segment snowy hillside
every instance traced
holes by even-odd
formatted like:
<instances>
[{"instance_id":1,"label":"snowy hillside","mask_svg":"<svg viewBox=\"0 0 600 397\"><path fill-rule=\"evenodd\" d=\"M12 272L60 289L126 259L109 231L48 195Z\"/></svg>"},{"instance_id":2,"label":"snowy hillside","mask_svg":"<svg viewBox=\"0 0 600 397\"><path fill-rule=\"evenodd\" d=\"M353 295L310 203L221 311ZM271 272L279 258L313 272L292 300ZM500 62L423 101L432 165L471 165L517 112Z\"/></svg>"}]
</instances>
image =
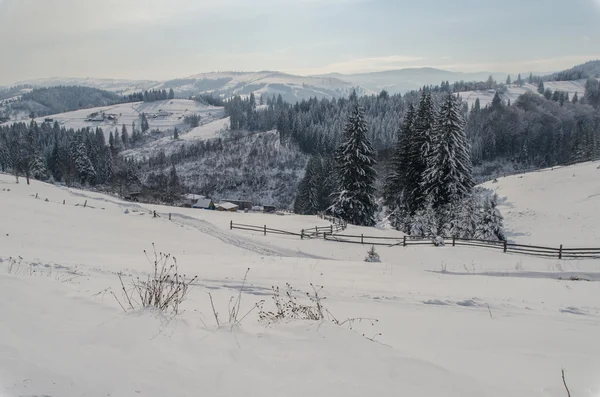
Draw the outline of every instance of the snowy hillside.
<instances>
[{"instance_id":1,"label":"snowy hillside","mask_svg":"<svg viewBox=\"0 0 600 397\"><path fill-rule=\"evenodd\" d=\"M326 221L307 216L231 213L133 204L99 194L56 187L38 182L15 184L13 176L0 175L0 208L5 208L0 225L0 308L3 318L0 334L0 396L141 395L150 397L211 395L362 396L397 396L399 391L416 396L564 397L565 393L560 371L563 367L573 396L596 397L600 392L599 374L600 291L596 282L567 281L572 275L600 281L599 260L560 261L506 254L479 248L418 246L377 248L383 263L363 263L367 246L229 229L229 221L293 231L327 225ZM142 251L152 252L152 242L157 250L175 255L182 275L199 276L176 318L150 309L123 312L115 296L127 307L117 273L121 273L127 289L138 275L142 280L153 270ZM274 310L271 286L283 287L290 282L300 302L310 304L303 292L311 291L310 283L322 287L323 306L341 322L348 318L373 318L379 322L354 320L339 327L330 321L289 320L269 324L260 321L254 305L263 300L265 310ZM539 221L540 228L552 228L565 244L582 244L565 228L549 219ZM240 299L240 325L232 325L227 319L230 299ZM376 234L402 239L399 232L352 227L346 233ZM542 210L517 198L508 197L514 211ZM590 185L591 167L575 171L577 181ZM581 215L595 216L590 206L579 206ZM575 185L561 185L563 194L571 193ZM524 176L534 179L557 171ZM217 326L211 300L222 324ZM153 209L161 216L152 218Z\"/></svg>"},{"instance_id":2,"label":"snowy hillside","mask_svg":"<svg viewBox=\"0 0 600 397\"><path fill-rule=\"evenodd\" d=\"M321 77L299 76L270 71L261 72L219 72L199 74L183 78L159 82L155 81L147 81L100 79L55 78L34 80L15 84L30 84L34 86L80 85L93 87L115 92L124 95L145 90L156 89L173 89L178 97L187 97L202 94L212 94L227 97L234 95L248 96L252 91L257 95L275 96L282 95L283 99L291 103L312 97L325 98L348 96L355 87L359 94L372 94L370 90L363 89L350 82L331 77Z\"/></svg>"},{"instance_id":3,"label":"snowy hillside","mask_svg":"<svg viewBox=\"0 0 600 397\"><path fill-rule=\"evenodd\" d=\"M567 92L570 98L572 98L576 92L579 98L583 98L585 91L585 86L586 80L579 80L575 81L554 81L544 82L545 88L557 91ZM482 108L492 103L496 90L485 90L483 91L475 91L459 92L461 98L469 104L469 108L473 105L478 97ZM537 93L538 88L537 85L525 84L521 87L514 85L507 86L507 92L500 95L504 102L508 102L509 100L513 103L517 100L520 95L529 92Z\"/></svg>"},{"instance_id":4,"label":"snowy hillside","mask_svg":"<svg viewBox=\"0 0 600 397\"><path fill-rule=\"evenodd\" d=\"M160 151L164 151L166 155L170 155L183 147L205 140L223 137L225 132L229 127L229 118L215 119L215 117L222 114L222 110L213 111L210 115L206 114L205 119L201 121L201 125L195 128L181 131L179 139L175 140L171 135L152 141L147 144L135 149L127 150L120 154L128 158L133 158L137 160L155 155ZM171 126L181 127L183 126L180 124ZM202 112L197 113L202 115Z\"/></svg>"},{"instance_id":5,"label":"snowy hillside","mask_svg":"<svg viewBox=\"0 0 600 397\"><path fill-rule=\"evenodd\" d=\"M334 73L322 76L325 77L334 77L357 85L378 93L385 90L391 93L404 93L408 91L421 89L424 85L437 85L444 81L449 81L451 84L459 81L486 81L491 74L496 81L504 81L507 76L505 73L492 73L488 72L468 73L457 72L425 67L423 68L411 68L378 72L353 74L346 74Z\"/></svg>"},{"instance_id":6,"label":"snowy hillside","mask_svg":"<svg viewBox=\"0 0 600 397\"><path fill-rule=\"evenodd\" d=\"M80 78L58 77L52 77L50 78L34 79L15 83L14 85L31 85L35 87L71 86L82 86L96 88L123 94L135 92L149 89L159 83L157 81L147 80L106 79L98 78Z\"/></svg>"},{"instance_id":7,"label":"snowy hillside","mask_svg":"<svg viewBox=\"0 0 600 397\"><path fill-rule=\"evenodd\" d=\"M600 173L600 162L590 162L564 167L555 167L521 175L515 175L503 178L498 178L497 182L488 182L482 186L496 191L501 199L500 209L504 216L509 240L536 245L549 246L569 245L590 246L594 247L600 245Z\"/></svg>"},{"instance_id":8,"label":"snowy hillside","mask_svg":"<svg viewBox=\"0 0 600 397\"><path fill-rule=\"evenodd\" d=\"M139 129L141 113L146 113L150 129L170 130L174 128L184 128L184 117L188 115L199 114L205 123L224 117L223 108L219 107L208 106L193 100L176 99L162 101L127 103L109 106L81 110L36 118L36 122L42 124L47 118L58 123L68 129L93 128L102 128L106 135L115 128L119 128L124 124L129 128L134 121ZM4 124L9 125L11 121Z\"/></svg>"}]
</instances>

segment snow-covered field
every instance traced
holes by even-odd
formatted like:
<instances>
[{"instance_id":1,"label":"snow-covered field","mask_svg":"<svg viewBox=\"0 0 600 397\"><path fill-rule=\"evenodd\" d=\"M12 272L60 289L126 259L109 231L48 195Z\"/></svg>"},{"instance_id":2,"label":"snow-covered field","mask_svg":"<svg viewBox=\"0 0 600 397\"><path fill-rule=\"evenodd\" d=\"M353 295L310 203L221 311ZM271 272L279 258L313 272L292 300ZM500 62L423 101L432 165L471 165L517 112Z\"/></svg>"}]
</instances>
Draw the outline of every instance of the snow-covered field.
<instances>
[{"instance_id":1,"label":"snow-covered field","mask_svg":"<svg viewBox=\"0 0 600 397\"><path fill-rule=\"evenodd\" d=\"M500 208L505 218L505 225L509 239L528 244L546 246L573 245L581 247L586 246L595 247L600 245L600 217L598 213L600 208L600 162L596 161L563 167L556 167L525 174L498 178L497 182L487 182L484 186L497 192L501 200Z\"/></svg>"},{"instance_id":2,"label":"snow-covered field","mask_svg":"<svg viewBox=\"0 0 600 397\"><path fill-rule=\"evenodd\" d=\"M224 111L222 107L207 106L196 101L183 99L176 99L162 101L126 103L116 105L86 109L46 116L35 119L36 123L43 123L45 119L51 119L68 129L92 128L101 127L106 134L125 124L130 131L132 122L136 123L137 128L140 128L141 113L146 113L150 129L170 130L176 127L181 129L185 127L184 120L185 115L199 114L206 123L223 117ZM106 113L105 121L87 121L88 116L94 113ZM109 113L116 115L116 120L108 120Z\"/></svg>"},{"instance_id":3,"label":"snow-covered field","mask_svg":"<svg viewBox=\"0 0 600 397\"><path fill-rule=\"evenodd\" d=\"M585 86L586 80L578 80L576 81L552 81L544 83L544 87L552 90L553 91L559 90L568 93L571 100L576 92L579 98L583 98L585 91ZM495 90L485 90L481 91L477 91L459 92L461 98L469 104L469 108L473 105L478 97L483 108L491 103L495 94ZM514 85L509 86L506 93L501 95L501 97L506 103L509 99L513 104L517 100L519 96L528 92L537 93L538 85L525 84L521 87Z\"/></svg>"},{"instance_id":4,"label":"snow-covered field","mask_svg":"<svg viewBox=\"0 0 600 397\"><path fill-rule=\"evenodd\" d=\"M229 127L229 117L214 120L215 116L222 114L222 111L212 113L205 119L201 120L201 125L186 132L182 129L178 140L174 140L171 135L151 142L139 148L124 151L122 155L126 157L132 157L138 159L155 155L161 150L165 150L165 154L170 155L183 145L190 144L200 141L220 137Z\"/></svg>"},{"instance_id":5,"label":"snow-covered field","mask_svg":"<svg viewBox=\"0 0 600 397\"><path fill-rule=\"evenodd\" d=\"M475 248L393 247L377 248L383 263L363 263L368 247L229 229L229 221L294 231L328 224L311 216L227 213L129 203L106 195L57 187L38 182L16 184L12 176L0 175L0 315L0 396L230 396L463 396L566 396L560 372L563 367L573 396L596 397L600 394L600 282L567 281L573 275L600 281L600 260L563 261L526 257ZM567 185L558 170L507 178L495 185L514 211L533 209L540 215L526 224L532 239L551 228L562 244L580 245L577 222L556 225L547 212L551 202L574 203L567 194L592 194L596 163L568 173L582 174ZM179 315L173 318L148 309L124 313L110 291L124 301L116 272L123 272L127 287L134 276L145 277L151 270L142 250L151 251L154 242L157 250L175 255L182 273L199 277ZM208 292L222 321L226 323L230 298L241 296L242 315L262 299L267 309L272 309L271 286L285 287L286 281L299 291L311 291L310 283L323 286L324 306L338 318L376 318L378 323L354 322L352 329L327 322L291 321L269 325L259 321L255 309L238 326L216 325ZM591 221L585 226L591 235L598 235L599 213L591 201L567 210ZM346 232L402 237L397 231L351 227ZM546 202L536 199L533 191L556 185L555 196L546 190ZM24 258L9 273L11 256ZM249 267L248 280L240 296L242 281ZM513 183L513 179L528 182L522 189ZM507 224L513 228L515 219L507 215ZM149 213L155 209L161 216L154 219Z\"/></svg>"}]
</instances>

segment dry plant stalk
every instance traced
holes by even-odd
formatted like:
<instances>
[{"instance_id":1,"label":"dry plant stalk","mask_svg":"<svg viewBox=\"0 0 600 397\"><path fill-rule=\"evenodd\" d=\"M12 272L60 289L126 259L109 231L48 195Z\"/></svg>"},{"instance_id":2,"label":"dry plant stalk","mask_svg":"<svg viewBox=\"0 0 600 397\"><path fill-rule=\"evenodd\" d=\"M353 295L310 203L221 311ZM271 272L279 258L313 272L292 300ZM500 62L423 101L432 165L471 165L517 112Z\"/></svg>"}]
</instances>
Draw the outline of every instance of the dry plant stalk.
<instances>
[{"instance_id":1,"label":"dry plant stalk","mask_svg":"<svg viewBox=\"0 0 600 397\"><path fill-rule=\"evenodd\" d=\"M154 269L153 274L149 275L146 280L141 280L138 276L132 283L132 288L127 289L120 273L118 275L123 292L125 296L130 310L134 310L137 307L145 308L149 307L153 307L162 312L171 312L178 315L180 305L187 297L193 283L197 280L197 276L189 278L179 273L178 266L176 259L169 254L157 253L153 243L153 258L149 257L145 250L144 252L150 264Z\"/></svg>"}]
</instances>

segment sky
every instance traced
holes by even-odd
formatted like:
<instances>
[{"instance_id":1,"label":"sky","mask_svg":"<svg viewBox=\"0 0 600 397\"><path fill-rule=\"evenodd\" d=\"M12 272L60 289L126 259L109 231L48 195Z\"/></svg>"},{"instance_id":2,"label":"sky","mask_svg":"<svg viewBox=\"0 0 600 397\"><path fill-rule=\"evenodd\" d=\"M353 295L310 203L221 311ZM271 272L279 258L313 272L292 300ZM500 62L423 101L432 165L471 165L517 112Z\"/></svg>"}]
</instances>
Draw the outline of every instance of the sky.
<instances>
[{"instance_id":1,"label":"sky","mask_svg":"<svg viewBox=\"0 0 600 397\"><path fill-rule=\"evenodd\" d=\"M517 73L558 71L589 60L600 59L600 0L344 0L0 0L0 86L30 79L50 77L83 77L164 80L205 72L274 70L297 74L354 73L427 66L456 71L473 72L479 71Z\"/></svg>"}]
</instances>

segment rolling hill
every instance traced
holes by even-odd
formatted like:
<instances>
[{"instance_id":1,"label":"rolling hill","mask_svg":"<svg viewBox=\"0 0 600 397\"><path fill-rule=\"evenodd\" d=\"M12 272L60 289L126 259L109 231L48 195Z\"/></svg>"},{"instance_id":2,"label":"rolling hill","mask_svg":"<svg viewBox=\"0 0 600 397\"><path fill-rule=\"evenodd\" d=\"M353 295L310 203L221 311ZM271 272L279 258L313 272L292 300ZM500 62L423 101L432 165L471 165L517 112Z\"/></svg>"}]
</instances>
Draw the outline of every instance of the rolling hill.
<instances>
[{"instance_id":1,"label":"rolling hill","mask_svg":"<svg viewBox=\"0 0 600 397\"><path fill-rule=\"evenodd\" d=\"M564 397L561 371L564 367L572 394L591 397L598 394L600 301L598 260L559 260L522 256L477 247L389 246L377 247L382 263L363 262L368 246L242 230L229 230L230 221L292 231L328 225L326 221L310 216L220 212L130 203L115 197L38 182L16 184L13 176L0 175L0 207L7 208L0 223L0 310L4 318L0 332L0 394L14 396L118 395L171 396L217 395L356 396L398 396L398 389L415 396L484 397ZM128 304L122 290L152 275L153 245L158 252L172 253L186 278L197 276L178 315ZM288 291L300 305L312 305L306 294L314 285L328 314L323 320L289 319L278 321L260 320L259 311L275 310L273 285L285 289L288 282L293 287ZM525 191L520 199L505 181L500 181L512 211L545 213L547 205ZM550 228L568 246L582 245L572 230L550 216L529 225L532 236ZM563 176L555 172L526 174L523 179L533 186L562 186ZM350 227L345 233L384 236L398 242L403 234L385 229ZM597 220L591 227L598 233L598 211L591 206L580 206L580 214ZM578 185L566 185L563 194L576 189L585 195L584 178L574 178ZM239 321L229 320L228 310L239 299ZM569 277L586 277L592 281L577 281Z\"/></svg>"}]
</instances>

